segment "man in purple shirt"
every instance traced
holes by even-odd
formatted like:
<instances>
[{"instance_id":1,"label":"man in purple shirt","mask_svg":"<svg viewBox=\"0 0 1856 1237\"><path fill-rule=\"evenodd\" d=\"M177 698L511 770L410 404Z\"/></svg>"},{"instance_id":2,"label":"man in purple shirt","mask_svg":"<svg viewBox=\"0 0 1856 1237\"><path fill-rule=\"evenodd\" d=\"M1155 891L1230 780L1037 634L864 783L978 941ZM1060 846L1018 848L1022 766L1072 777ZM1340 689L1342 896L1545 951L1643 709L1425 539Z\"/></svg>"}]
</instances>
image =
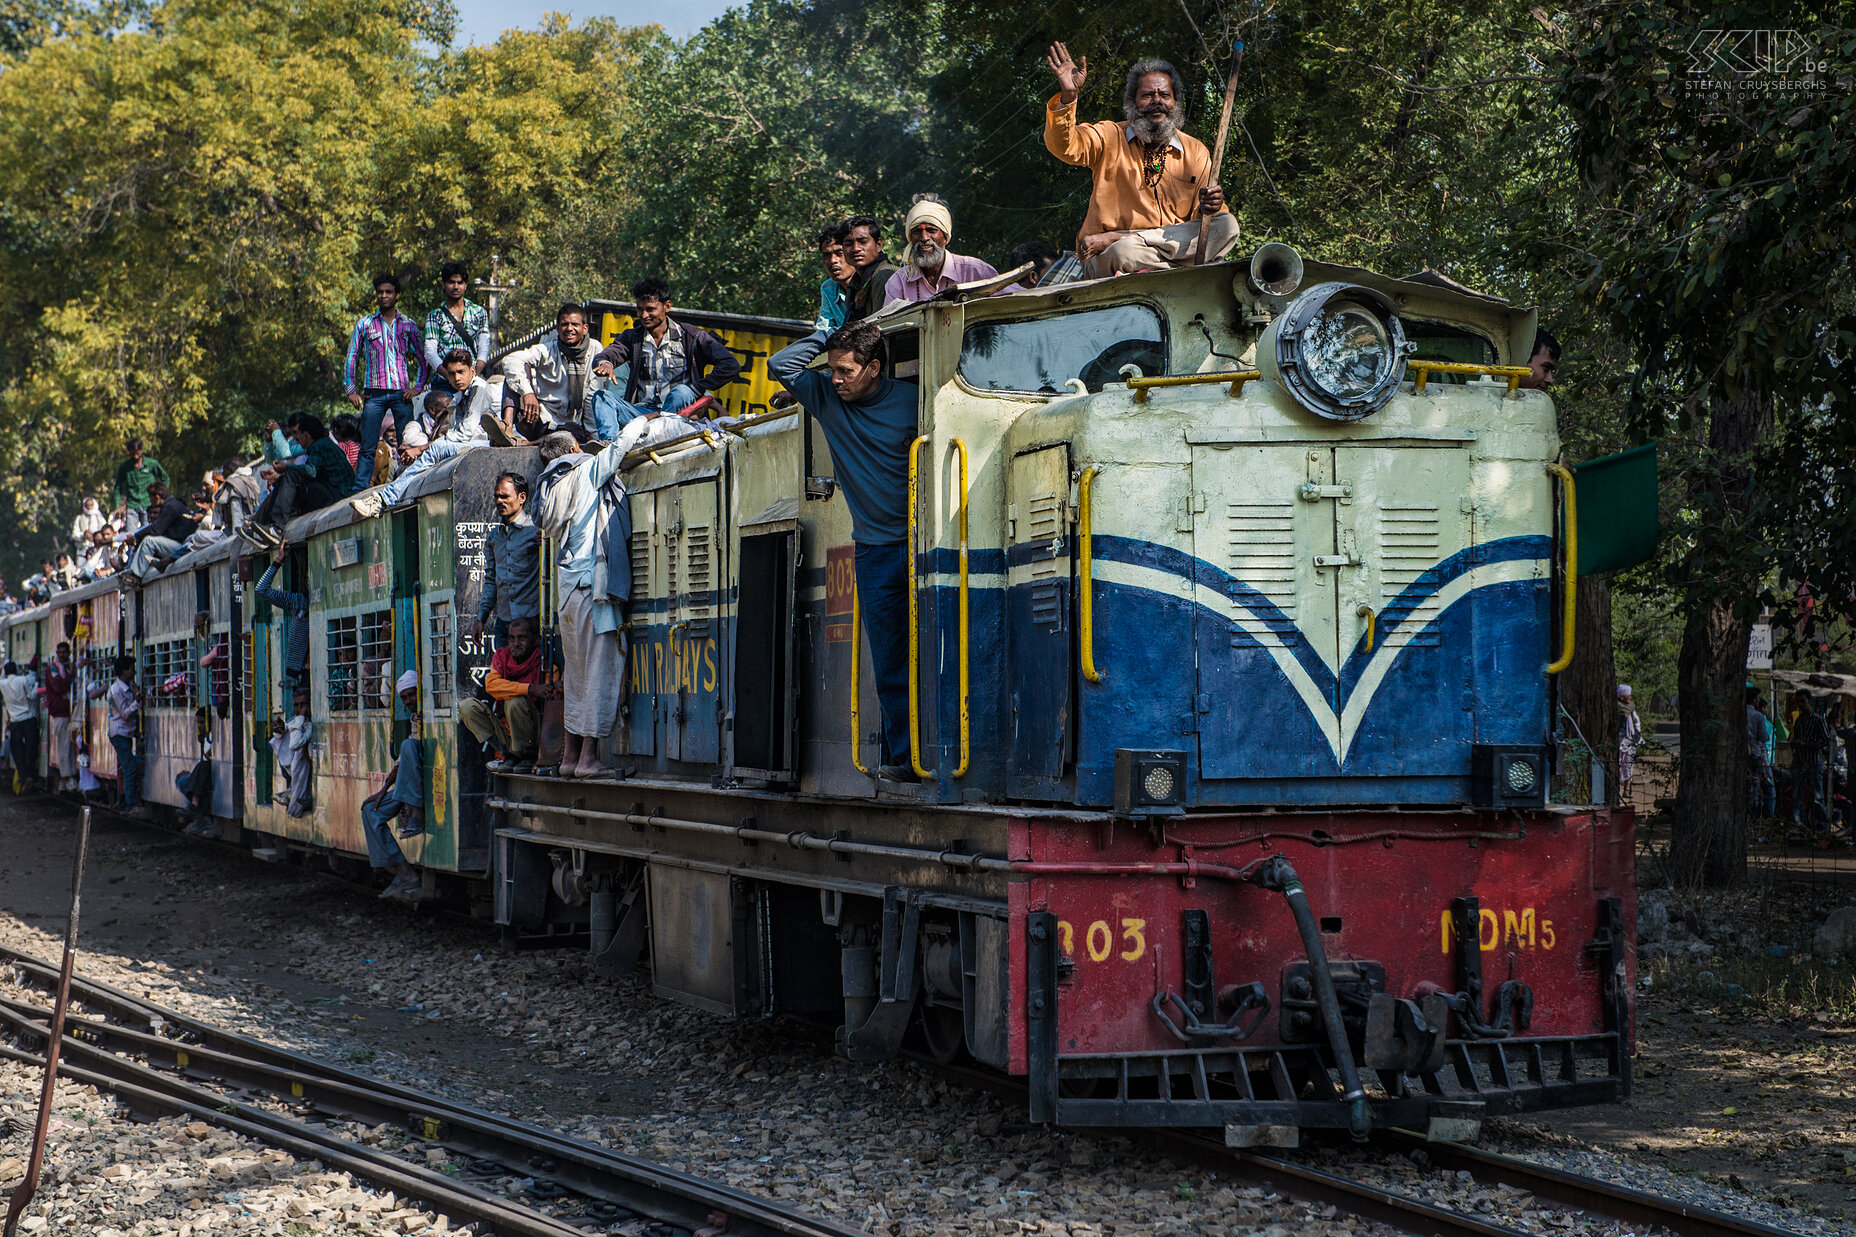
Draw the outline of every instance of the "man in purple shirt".
<instances>
[{"instance_id":1,"label":"man in purple shirt","mask_svg":"<svg viewBox=\"0 0 1856 1237\"><path fill-rule=\"evenodd\" d=\"M397 276L381 273L374 282L378 311L359 319L351 334L344 365L344 388L349 403L361 413L361 440L355 468L359 488L366 488L371 479L382 422L388 409L393 412L396 432L402 432L414 415L413 400L426 383L427 374L420 328L396 309L402 291Z\"/></svg>"},{"instance_id":2,"label":"man in purple shirt","mask_svg":"<svg viewBox=\"0 0 1856 1237\"><path fill-rule=\"evenodd\" d=\"M904 229L908 242L906 253L907 264L890 277L884 292L884 303L896 301L915 302L928 300L937 294L956 285L995 277L999 273L988 264L976 258L950 253L946 247L952 236L951 213L945 203L933 195L921 195L913 204L905 219Z\"/></svg>"}]
</instances>

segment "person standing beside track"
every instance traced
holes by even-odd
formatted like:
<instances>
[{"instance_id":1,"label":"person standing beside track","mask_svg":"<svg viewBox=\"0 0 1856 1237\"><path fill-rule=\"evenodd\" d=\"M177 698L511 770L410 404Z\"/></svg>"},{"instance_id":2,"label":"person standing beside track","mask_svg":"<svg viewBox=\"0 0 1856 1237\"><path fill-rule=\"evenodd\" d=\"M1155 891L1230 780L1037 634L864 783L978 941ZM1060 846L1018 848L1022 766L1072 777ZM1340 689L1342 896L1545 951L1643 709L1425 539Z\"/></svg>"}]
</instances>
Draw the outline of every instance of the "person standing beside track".
<instances>
[{"instance_id":1,"label":"person standing beside track","mask_svg":"<svg viewBox=\"0 0 1856 1237\"><path fill-rule=\"evenodd\" d=\"M71 645L67 642L59 642L52 659L44 669L42 691L50 727L50 747L48 764L57 768L56 789L70 789L76 785L77 773L71 716L71 694L76 672L70 660Z\"/></svg>"},{"instance_id":2,"label":"person standing beside track","mask_svg":"<svg viewBox=\"0 0 1856 1237\"><path fill-rule=\"evenodd\" d=\"M36 771L39 743L39 727L37 713L38 678L29 670L9 660L4 664L4 677L0 677L0 695L3 699L6 717L8 750L21 793L35 789L38 781Z\"/></svg>"},{"instance_id":3,"label":"person standing beside track","mask_svg":"<svg viewBox=\"0 0 1856 1237\"><path fill-rule=\"evenodd\" d=\"M399 678L397 688L402 703L413 716L412 732L401 742L397 759L388 771L383 785L361 803L361 814L371 867L378 870L393 869L396 875L379 896L383 899L414 900L421 883L418 869L406 859L397 838L414 838L424 831L424 784L423 747L418 731L418 674L410 669ZM402 817L396 836L389 823L396 816Z\"/></svg>"},{"instance_id":4,"label":"person standing beside track","mask_svg":"<svg viewBox=\"0 0 1856 1237\"><path fill-rule=\"evenodd\" d=\"M918 387L913 383L892 379L884 373L881 331L873 322L857 322L828 335L819 330L771 357L768 373L807 408L825 430L837 480L852 515L856 586L872 653L882 717L882 756L878 776L892 782L917 782L911 759L908 686L907 613L910 568L907 535L907 463L910 444L917 434ZM828 355L827 372L807 368L822 350Z\"/></svg>"},{"instance_id":5,"label":"person standing beside track","mask_svg":"<svg viewBox=\"0 0 1856 1237\"><path fill-rule=\"evenodd\" d=\"M113 663L114 677L107 690L108 736L116 755L119 783L118 809L132 815L146 816L147 810L141 799L142 759L133 749L139 731L140 713L139 692L134 682L135 660L129 656L118 656Z\"/></svg>"}]
</instances>

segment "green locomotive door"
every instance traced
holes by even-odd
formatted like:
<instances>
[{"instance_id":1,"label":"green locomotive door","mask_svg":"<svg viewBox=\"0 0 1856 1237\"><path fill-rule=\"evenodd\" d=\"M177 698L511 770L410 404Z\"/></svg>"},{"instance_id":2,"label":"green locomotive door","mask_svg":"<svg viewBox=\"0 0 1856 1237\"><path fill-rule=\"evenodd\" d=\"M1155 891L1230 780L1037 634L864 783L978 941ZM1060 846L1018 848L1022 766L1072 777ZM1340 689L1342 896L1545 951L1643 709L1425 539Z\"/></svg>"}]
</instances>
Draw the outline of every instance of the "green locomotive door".
<instances>
[{"instance_id":1,"label":"green locomotive door","mask_svg":"<svg viewBox=\"0 0 1856 1237\"><path fill-rule=\"evenodd\" d=\"M658 493L660 526L671 530L675 539L667 539L669 626L666 632L660 693L664 701L666 756L677 761L712 764L720 759L721 639L722 557L724 549L716 480L707 479Z\"/></svg>"},{"instance_id":2,"label":"green locomotive door","mask_svg":"<svg viewBox=\"0 0 1856 1237\"><path fill-rule=\"evenodd\" d=\"M626 629L627 657L624 726L624 751L630 755L656 756L659 709L656 685L658 666L662 653L665 548L657 520L659 494L649 491L627 495L633 517L629 553L632 586Z\"/></svg>"}]
</instances>

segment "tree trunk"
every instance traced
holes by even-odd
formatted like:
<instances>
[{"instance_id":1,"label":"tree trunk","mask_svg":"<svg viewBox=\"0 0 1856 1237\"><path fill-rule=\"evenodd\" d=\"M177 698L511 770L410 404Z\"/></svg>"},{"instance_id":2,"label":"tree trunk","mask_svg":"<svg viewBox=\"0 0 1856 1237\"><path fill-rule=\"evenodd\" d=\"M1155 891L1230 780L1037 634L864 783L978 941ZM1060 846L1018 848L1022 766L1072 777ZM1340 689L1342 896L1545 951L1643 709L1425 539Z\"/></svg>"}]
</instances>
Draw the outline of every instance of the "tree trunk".
<instances>
[{"instance_id":1,"label":"tree trunk","mask_svg":"<svg viewBox=\"0 0 1856 1237\"><path fill-rule=\"evenodd\" d=\"M1610 581L1605 577L1580 578L1577 586L1574 661L1559 678L1558 699L1577 731L1564 736L1569 739L1582 739L1607 770L1605 802L1616 803L1616 746L1617 712L1615 702L1616 678L1612 638ZM1579 779L1583 780L1585 770L1578 770Z\"/></svg>"},{"instance_id":2,"label":"tree trunk","mask_svg":"<svg viewBox=\"0 0 1856 1237\"><path fill-rule=\"evenodd\" d=\"M1732 885L1744 880L1746 869L1747 770L1744 695L1745 665L1751 622L1733 617L1732 602L1717 600L1693 604L1686 619L1678 666L1678 714L1680 726L1679 782L1670 863L1672 879L1684 885Z\"/></svg>"},{"instance_id":3,"label":"tree trunk","mask_svg":"<svg viewBox=\"0 0 1856 1237\"><path fill-rule=\"evenodd\" d=\"M1686 605L1683 641L1678 663L1679 781L1671 850L1671 876L1681 884L1738 884L1746 874L1747 769L1744 700L1745 664L1752 620L1734 616L1735 602L1751 596L1759 581L1739 578L1735 539L1743 534L1749 508L1748 455L1771 425L1770 411L1763 397L1749 394L1740 399L1715 398L1710 407L1708 458L1689 473L1689 499L1694 508L1711 514L1697 523L1688 565L1712 586L1706 591L1691 587Z\"/></svg>"}]
</instances>

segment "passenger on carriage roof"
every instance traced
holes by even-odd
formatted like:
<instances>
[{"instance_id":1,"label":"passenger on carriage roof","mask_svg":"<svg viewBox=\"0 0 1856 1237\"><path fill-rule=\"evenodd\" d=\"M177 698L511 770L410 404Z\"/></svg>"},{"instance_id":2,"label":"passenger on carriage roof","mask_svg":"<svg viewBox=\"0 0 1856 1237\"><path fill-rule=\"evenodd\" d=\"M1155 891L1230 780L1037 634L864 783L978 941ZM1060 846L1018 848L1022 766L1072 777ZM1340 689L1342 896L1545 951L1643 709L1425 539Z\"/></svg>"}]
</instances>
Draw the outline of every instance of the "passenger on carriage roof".
<instances>
[{"instance_id":1,"label":"passenger on carriage roof","mask_svg":"<svg viewBox=\"0 0 1856 1237\"><path fill-rule=\"evenodd\" d=\"M927 300L956 285L991 278L998 273L992 266L976 258L951 253L946 247L953 237L953 224L949 207L934 194L918 195L904 221L907 264L892 274L884 290L883 301L919 302Z\"/></svg>"},{"instance_id":2,"label":"passenger on carriage roof","mask_svg":"<svg viewBox=\"0 0 1856 1237\"><path fill-rule=\"evenodd\" d=\"M499 641L508 639L512 624L518 620L536 620L539 614L539 531L526 509L530 490L529 481L517 472L504 472L494 482L492 498L500 521L485 534L483 590L478 615L472 630L472 638L481 638L485 624L494 618L494 634Z\"/></svg>"},{"instance_id":3,"label":"passenger on carriage roof","mask_svg":"<svg viewBox=\"0 0 1856 1237\"><path fill-rule=\"evenodd\" d=\"M889 279L898 269L885 253L881 241L881 226L872 215L857 215L845 220L843 248L855 271L846 290L847 302L846 324L858 321L875 313L882 308Z\"/></svg>"},{"instance_id":4,"label":"passenger on carriage roof","mask_svg":"<svg viewBox=\"0 0 1856 1237\"><path fill-rule=\"evenodd\" d=\"M198 521L190 515L189 503L169 494L166 486L159 482L152 482L148 489L148 499L155 507L149 523L130 538L136 548L123 574L136 583L153 569L158 569L185 552L185 540L195 531Z\"/></svg>"},{"instance_id":5,"label":"passenger on carriage roof","mask_svg":"<svg viewBox=\"0 0 1856 1237\"><path fill-rule=\"evenodd\" d=\"M409 669L398 679L397 690L403 705L415 718L412 731L400 744L398 755L382 786L360 804L370 864L375 869L394 869L395 877L379 896L384 899L415 900L421 883L418 871L406 858L397 841L414 837L424 832L424 773L422 741L418 732L418 672ZM401 818L396 838L388 823L396 816Z\"/></svg>"},{"instance_id":6,"label":"passenger on carriage roof","mask_svg":"<svg viewBox=\"0 0 1856 1237\"><path fill-rule=\"evenodd\" d=\"M489 430L495 445L513 446L540 439L558 422L591 420L590 403L594 387L591 372L597 345L590 337L587 312L578 304L562 304L557 311L553 335L503 358L505 379L500 426Z\"/></svg>"},{"instance_id":7,"label":"passenger on carriage roof","mask_svg":"<svg viewBox=\"0 0 1856 1237\"><path fill-rule=\"evenodd\" d=\"M1087 74L1087 58L1073 59L1062 42L1051 44L1047 61L1061 88L1046 104L1045 147L1063 162L1090 168L1094 180L1090 203L1076 240L1085 278L1192 264L1197 256L1202 219L1205 223L1208 262L1219 259L1236 244L1240 231L1219 186L1211 183L1211 158L1203 143L1181 132L1183 83L1174 68L1164 60L1144 59L1130 67L1123 94L1125 120L1077 124L1076 104Z\"/></svg>"},{"instance_id":8,"label":"passenger on carriage roof","mask_svg":"<svg viewBox=\"0 0 1856 1237\"><path fill-rule=\"evenodd\" d=\"M816 244L826 275L820 286L820 305L814 321L814 329L833 330L845 323L848 306L847 288L856 270L845 251L845 241L848 235L848 225L841 222L824 226L816 235Z\"/></svg>"},{"instance_id":9,"label":"passenger on carriage roof","mask_svg":"<svg viewBox=\"0 0 1856 1237\"><path fill-rule=\"evenodd\" d=\"M340 445L327 434L320 419L307 413L298 418L294 435L307 452L302 464L284 465L270 494L240 530L247 540L261 547L274 547L282 542L282 528L295 516L326 507L359 488L356 469L351 466ZM367 458L371 470L371 453Z\"/></svg>"},{"instance_id":10,"label":"passenger on carriage roof","mask_svg":"<svg viewBox=\"0 0 1856 1237\"><path fill-rule=\"evenodd\" d=\"M636 307L636 321L593 359L593 373L605 383L593 396L590 428L598 441L613 442L627 423L643 414L680 413L686 416L713 415L714 393L736 380L742 369L734 353L713 333L671 319L671 290L667 282L655 276L641 280L631 289ZM619 366L630 366L622 395L613 385Z\"/></svg>"},{"instance_id":11,"label":"passenger on carriage roof","mask_svg":"<svg viewBox=\"0 0 1856 1237\"><path fill-rule=\"evenodd\" d=\"M359 455L364 462L355 478L357 488L364 488L372 474L375 449L386 414L391 410L397 431L413 418L412 400L428 380L420 328L397 309L402 287L397 276L382 273L374 278L377 311L358 320L352 332L344 362L344 387L350 404L361 413Z\"/></svg>"},{"instance_id":12,"label":"passenger on carriage roof","mask_svg":"<svg viewBox=\"0 0 1856 1237\"><path fill-rule=\"evenodd\" d=\"M820 330L777 353L769 362L770 375L804 404L826 433L836 479L852 515L857 590L873 656L883 723L881 778L913 783L908 721L907 606L909 579L907 544L907 462L909 446L917 434L917 386L885 375L881 331L873 322L859 322L829 335ZM807 366L822 351L827 352L828 370L818 371Z\"/></svg>"}]
</instances>

